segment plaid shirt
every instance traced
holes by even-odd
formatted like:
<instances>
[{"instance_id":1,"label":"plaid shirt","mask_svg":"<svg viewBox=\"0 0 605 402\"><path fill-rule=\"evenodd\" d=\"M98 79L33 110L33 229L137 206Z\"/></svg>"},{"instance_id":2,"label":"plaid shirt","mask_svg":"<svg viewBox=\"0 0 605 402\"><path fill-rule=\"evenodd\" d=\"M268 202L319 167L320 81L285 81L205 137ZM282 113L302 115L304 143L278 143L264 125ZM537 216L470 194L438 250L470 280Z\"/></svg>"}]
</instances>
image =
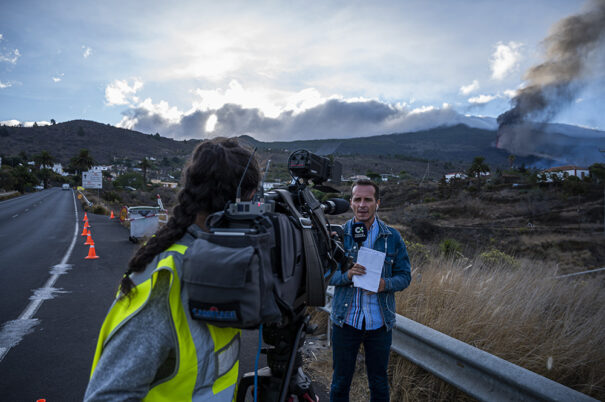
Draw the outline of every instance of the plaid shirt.
<instances>
[{"instance_id":1,"label":"plaid shirt","mask_svg":"<svg viewBox=\"0 0 605 402\"><path fill-rule=\"evenodd\" d=\"M383 326L384 322L379 303L378 295L360 288L355 288L356 292L352 302L347 311L344 323L361 330L365 321L365 330L374 330ZM379 234L378 218L376 217L368 232L367 238L362 245L365 247L373 249L375 241Z\"/></svg>"}]
</instances>

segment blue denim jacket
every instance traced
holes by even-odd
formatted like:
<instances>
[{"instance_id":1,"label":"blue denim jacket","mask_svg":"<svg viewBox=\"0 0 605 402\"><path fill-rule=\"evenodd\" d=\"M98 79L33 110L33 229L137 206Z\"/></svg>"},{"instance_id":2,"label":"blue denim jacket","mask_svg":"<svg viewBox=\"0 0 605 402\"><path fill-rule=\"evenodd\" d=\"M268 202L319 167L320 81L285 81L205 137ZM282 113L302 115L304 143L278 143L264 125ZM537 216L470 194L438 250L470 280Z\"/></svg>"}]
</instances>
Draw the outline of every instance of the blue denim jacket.
<instances>
[{"instance_id":1,"label":"blue denim jacket","mask_svg":"<svg viewBox=\"0 0 605 402\"><path fill-rule=\"evenodd\" d=\"M385 291L378 293L379 303L387 330L391 330L395 323L395 303L394 292L403 290L410 284L411 278L410 262L404 242L398 231L378 220L379 228L379 234L374 244L374 249L385 253L385 238L386 240L386 256L381 276L385 282ZM331 321L342 328L347 310L352 301L355 294L355 290L352 280L348 279L346 274L337 269L330 281L330 285L335 285L334 298L332 304ZM343 241L345 252L356 260L357 254L357 246L353 240L351 232L351 226L354 220L349 220L343 227L345 235Z\"/></svg>"}]
</instances>

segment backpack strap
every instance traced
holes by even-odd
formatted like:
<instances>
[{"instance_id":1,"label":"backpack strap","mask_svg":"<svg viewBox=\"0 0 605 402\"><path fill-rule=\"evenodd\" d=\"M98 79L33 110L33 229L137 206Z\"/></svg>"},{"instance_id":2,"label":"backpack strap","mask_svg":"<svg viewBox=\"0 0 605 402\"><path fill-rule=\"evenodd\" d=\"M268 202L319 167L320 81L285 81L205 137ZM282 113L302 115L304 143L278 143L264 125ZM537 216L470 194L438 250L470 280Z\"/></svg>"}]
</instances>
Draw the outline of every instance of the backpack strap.
<instances>
[{"instance_id":1,"label":"backpack strap","mask_svg":"<svg viewBox=\"0 0 605 402\"><path fill-rule=\"evenodd\" d=\"M319 252L314 240L312 220L303 216L295 206L290 192L284 189L276 189L275 191L280 195L282 199L287 205L291 213L298 221L302 229L305 258L306 272L306 301L309 306L323 306L325 303L325 287L323 266ZM316 285L321 284L321 286Z\"/></svg>"}]
</instances>

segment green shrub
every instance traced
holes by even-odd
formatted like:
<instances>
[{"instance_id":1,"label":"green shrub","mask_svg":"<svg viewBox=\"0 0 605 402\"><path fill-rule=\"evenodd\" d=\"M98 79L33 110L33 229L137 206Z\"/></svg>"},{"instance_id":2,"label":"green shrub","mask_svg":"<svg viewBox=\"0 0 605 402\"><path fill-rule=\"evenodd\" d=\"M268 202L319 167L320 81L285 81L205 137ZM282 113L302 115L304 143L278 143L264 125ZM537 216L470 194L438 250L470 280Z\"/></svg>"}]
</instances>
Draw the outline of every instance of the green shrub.
<instances>
[{"instance_id":1,"label":"green shrub","mask_svg":"<svg viewBox=\"0 0 605 402\"><path fill-rule=\"evenodd\" d=\"M140 173L130 172L120 176L114 180L114 186L119 187L129 186L138 189L144 188L143 177Z\"/></svg>"},{"instance_id":2,"label":"green shrub","mask_svg":"<svg viewBox=\"0 0 605 402\"><path fill-rule=\"evenodd\" d=\"M430 253L429 248L425 245L420 243L410 242L406 243L408 254L411 260L412 266L420 265L430 261Z\"/></svg>"},{"instance_id":3,"label":"green shrub","mask_svg":"<svg viewBox=\"0 0 605 402\"><path fill-rule=\"evenodd\" d=\"M95 214L104 215L108 215L107 210L104 206L100 205L95 205L92 210L93 213Z\"/></svg>"},{"instance_id":4,"label":"green shrub","mask_svg":"<svg viewBox=\"0 0 605 402\"><path fill-rule=\"evenodd\" d=\"M449 257L454 256L461 255L461 244L457 241L455 239L447 238L442 241L439 246L442 253L444 255Z\"/></svg>"},{"instance_id":5,"label":"green shrub","mask_svg":"<svg viewBox=\"0 0 605 402\"><path fill-rule=\"evenodd\" d=\"M119 194L114 191L106 191L102 193L102 198L107 201L115 203L119 203L123 202Z\"/></svg>"},{"instance_id":6,"label":"green shrub","mask_svg":"<svg viewBox=\"0 0 605 402\"><path fill-rule=\"evenodd\" d=\"M486 252L480 253L480 259L484 265L491 267L506 266L518 268L520 264L514 257L494 248Z\"/></svg>"},{"instance_id":7,"label":"green shrub","mask_svg":"<svg viewBox=\"0 0 605 402\"><path fill-rule=\"evenodd\" d=\"M562 184L562 187L565 194L575 196L573 195L578 195L586 193L587 188L587 184L575 176L570 176L565 178Z\"/></svg>"}]
</instances>

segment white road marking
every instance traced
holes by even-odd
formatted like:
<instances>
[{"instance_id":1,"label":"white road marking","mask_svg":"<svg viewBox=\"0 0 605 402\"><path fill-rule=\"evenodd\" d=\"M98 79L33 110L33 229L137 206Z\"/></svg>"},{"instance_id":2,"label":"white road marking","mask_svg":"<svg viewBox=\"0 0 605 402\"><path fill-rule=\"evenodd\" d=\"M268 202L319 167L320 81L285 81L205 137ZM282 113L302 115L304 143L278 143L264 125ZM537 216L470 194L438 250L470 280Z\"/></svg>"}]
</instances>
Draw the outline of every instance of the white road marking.
<instances>
[{"instance_id":1,"label":"white road marking","mask_svg":"<svg viewBox=\"0 0 605 402\"><path fill-rule=\"evenodd\" d=\"M12 217L13 218L15 218L19 216L19 214L17 214Z\"/></svg>"},{"instance_id":2,"label":"white road marking","mask_svg":"<svg viewBox=\"0 0 605 402\"><path fill-rule=\"evenodd\" d=\"M32 332L34 327L39 323L38 319L32 318L39 308L43 301L53 298L55 293L61 291L53 287L60 275L64 274L72 267L67 262L73 251L78 236L79 222L75 196L72 192L74 205L75 217L75 229L71 244L66 253L59 264L52 266L50 272L51 276L42 288L34 290L34 294L30 298L30 302L26 308L17 319L4 323L0 332L0 363L11 348L15 346L28 334Z\"/></svg>"}]
</instances>

